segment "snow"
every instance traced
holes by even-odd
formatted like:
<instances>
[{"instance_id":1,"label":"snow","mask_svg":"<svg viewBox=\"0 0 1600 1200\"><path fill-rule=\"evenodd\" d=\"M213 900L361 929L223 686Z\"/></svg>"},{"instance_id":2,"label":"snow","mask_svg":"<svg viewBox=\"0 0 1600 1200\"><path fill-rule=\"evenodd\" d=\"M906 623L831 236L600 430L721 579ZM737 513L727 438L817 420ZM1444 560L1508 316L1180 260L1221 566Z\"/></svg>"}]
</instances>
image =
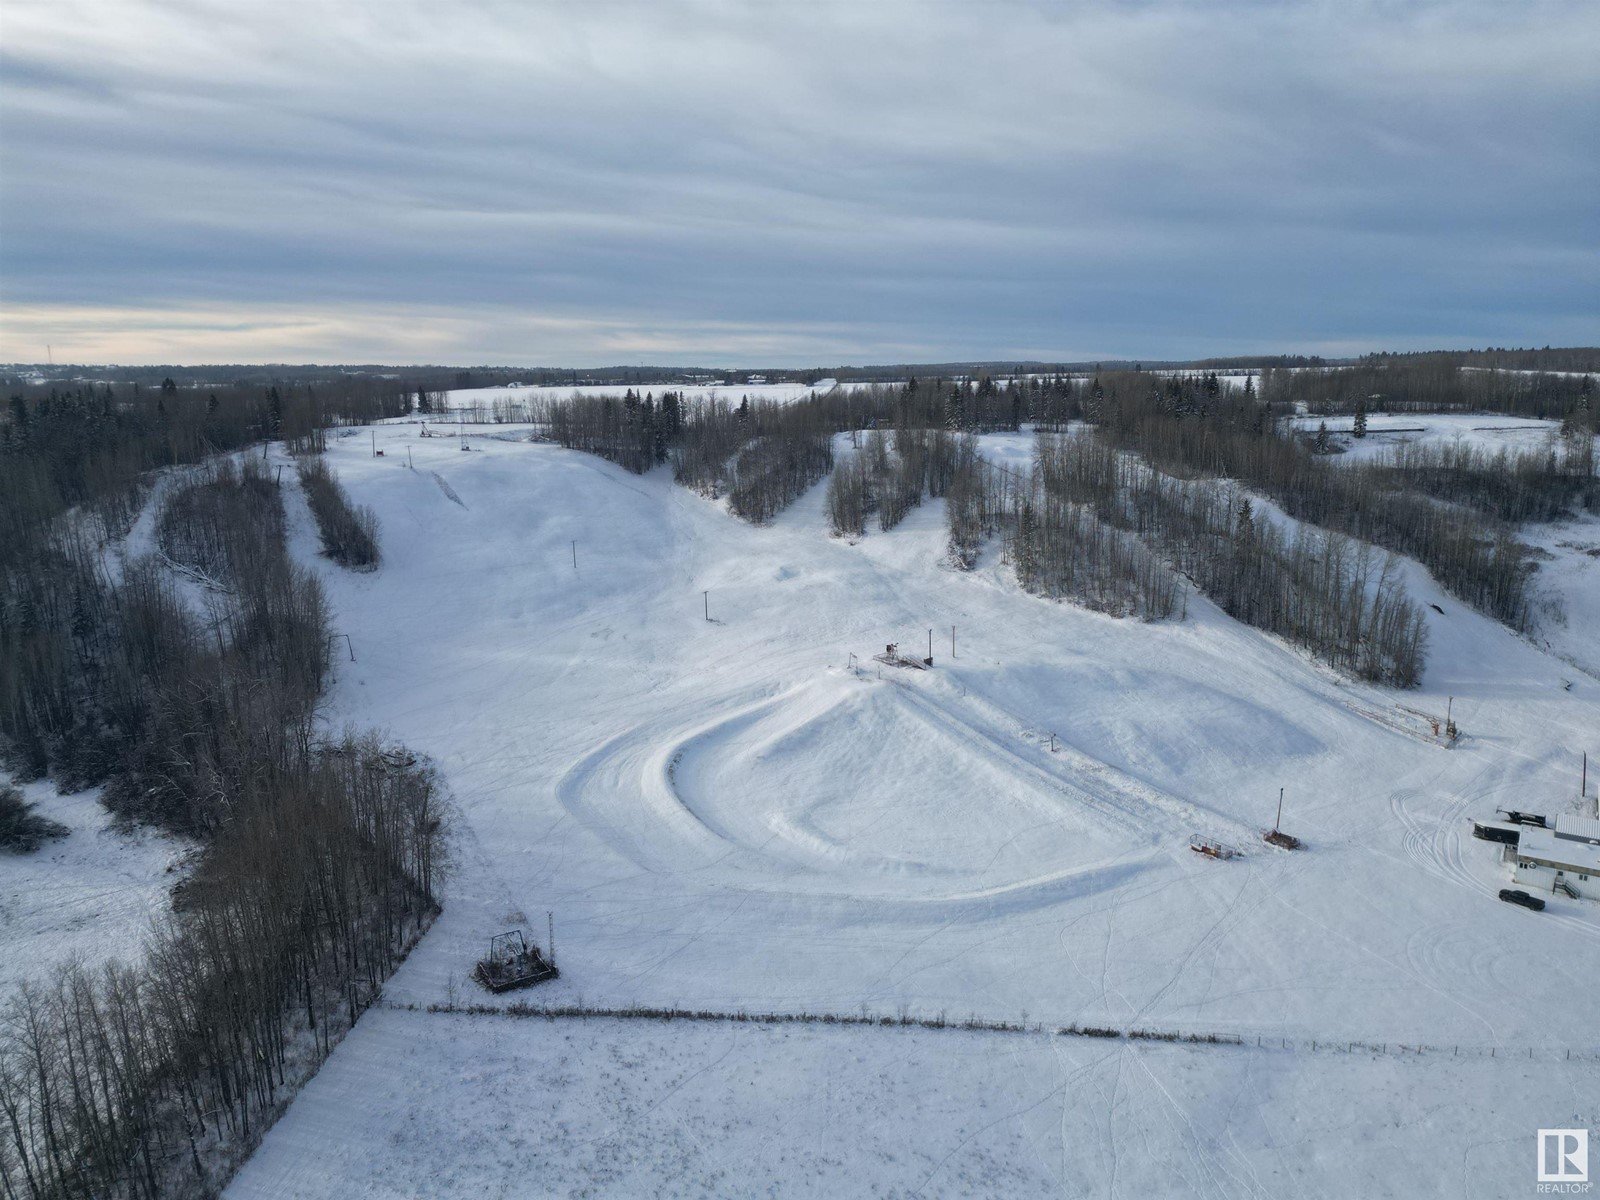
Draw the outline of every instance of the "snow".
<instances>
[{"instance_id":1,"label":"snow","mask_svg":"<svg viewBox=\"0 0 1600 1200\"><path fill-rule=\"evenodd\" d=\"M1588 1126L1600 1112L1600 1073L1592 1062L1510 1060L1339 1048L1196 1047L1025 1034L820 1026L523 1020L375 1010L365 1017L228 1189L232 1200L263 1198L770 1195L797 1196L1410 1196L1519 1195L1534 1184L1535 1128Z\"/></svg>"},{"instance_id":2,"label":"snow","mask_svg":"<svg viewBox=\"0 0 1600 1200\"><path fill-rule=\"evenodd\" d=\"M1523 528L1519 536L1540 553L1536 578L1541 600L1536 613L1535 639L1556 656L1600 683L1600 556L1600 517L1590 515L1567 521Z\"/></svg>"},{"instance_id":3,"label":"snow","mask_svg":"<svg viewBox=\"0 0 1600 1200\"><path fill-rule=\"evenodd\" d=\"M142 957L144 940L154 918L170 908L170 891L191 848L187 843L147 829L118 831L110 814L100 805L98 789L62 797L47 780L21 786L36 814L68 826L69 837L45 840L38 851L23 855L0 853L0 996L25 979L45 980L56 966L74 959L92 967L113 957L129 961Z\"/></svg>"},{"instance_id":4,"label":"snow","mask_svg":"<svg viewBox=\"0 0 1600 1200\"><path fill-rule=\"evenodd\" d=\"M820 485L767 528L750 528L656 472L644 477L551 445L471 436L472 453L393 425L333 445L329 456L355 499L379 512L385 560L379 572L354 575L317 558L315 533L285 471L294 552L320 572L357 661L340 661L327 720L377 726L436 759L459 804L457 861L442 917L386 988L389 1003L498 1002L464 981L493 933L553 916L562 979L532 994L538 1002L965 1017L1226 1032L1246 1039L1460 1046L1470 1065L1226 1048L1173 1048L929 1031L574 1024L386 1012L369 1013L265 1142L232 1195L521 1195L496 1156L539 1153L557 1194L592 1192L1056 1192L1458 1194L1464 1179L1530 1183L1534 1129L1596 1121L1595 1071L1562 1055L1593 1050L1600 905L1554 898L1542 915L1497 902L1510 871L1468 825L1501 807L1577 812L1577 756L1600 731L1600 682L1443 595L1413 563L1407 578L1427 603L1432 653L1422 689L1399 694L1346 681L1191 595L1187 621L1139 625L1022 595L992 549L970 575L945 569L942 505L926 503L895 530L848 543L828 537ZM932 671L879 670L869 657L893 641L920 655L933 629ZM1448 703L1466 737L1445 750L1399 705L1442 715ZM1284 827L1308 844L1295 854L1261 844L1285 786ZM1188 851L1195 832L1239 846L1241 858L1217 863Z\"/></svg>"},{"instance_id":5,"label":"snow","mask_svg":"<svg viewBox=\"0 0 1600 1200\"><path fill-rule=\"evenodd\" d=\"M1543 449L1556 434L1560 422L1495 414L1370 414L1367 437L1358 440L1347 434L1334 439L1347 452L1333 462L1363 462L1380 456L1400 444L1461 443L1494 451L1504 448L1513 454ZM1350 416L1311 416L1292 419L1296 429L1313 435L1324 422L1331 432L1352 429Z\"/></svg>"}]
</instances>

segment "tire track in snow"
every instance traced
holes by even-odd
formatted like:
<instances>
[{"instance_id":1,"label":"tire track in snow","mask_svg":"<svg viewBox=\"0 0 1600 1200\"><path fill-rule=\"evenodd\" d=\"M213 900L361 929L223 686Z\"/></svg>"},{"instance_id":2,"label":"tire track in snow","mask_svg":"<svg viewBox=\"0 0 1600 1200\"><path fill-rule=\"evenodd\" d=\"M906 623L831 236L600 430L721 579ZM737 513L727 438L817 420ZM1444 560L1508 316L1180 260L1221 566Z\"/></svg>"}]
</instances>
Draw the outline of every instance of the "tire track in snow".
<instances>
[{"instance_id":1,"label":"tire track in snow","mask_svg":"<svg viewBox=\"0 0 1600 1200\"><path fill-rule=\"evenodd\" d=\"M724 885L735 890L866 906L898 906L924 919L940 905L981 906L995 912L1030 909L1120 886L1152 864L1160 852L1155 848L985 887L933 888L919 892L875 890L826 866L898 868L900 864L839 858L837 865L774 849L779 833L761 841L749 840L680 791L674 774L687 748L730 729L741 730L795 702L803 684L773 697L766 687L734 697L716 717L676 730L672 718L642 722L608 739L571 766L557 784L556 795L567 812L629 862L655 873L701 871L725 864L732 873ZM1060 781L1011 754L999 756L1009 775L1021 768L1056 791L1063 790ZM869 881L896 877L938 883L938 871L879 870ZM934 727L950 731L934 709ZM818 886L794 886L809 878Z\"/></svg>"}]
</instances>

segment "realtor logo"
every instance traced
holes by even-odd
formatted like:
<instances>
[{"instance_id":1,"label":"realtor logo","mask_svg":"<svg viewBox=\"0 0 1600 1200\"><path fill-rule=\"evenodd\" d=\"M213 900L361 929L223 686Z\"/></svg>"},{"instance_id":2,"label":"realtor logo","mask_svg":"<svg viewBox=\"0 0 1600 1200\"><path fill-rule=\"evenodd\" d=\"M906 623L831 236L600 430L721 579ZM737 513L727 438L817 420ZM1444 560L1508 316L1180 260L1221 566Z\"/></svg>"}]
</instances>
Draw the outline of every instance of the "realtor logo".
<instances>
[{"instance_id":1,"label":"realtor logo","mask_svg":"<svg viewBox=\"0 0 1600 1200\"><path fill-rule=\"evenodd\" d=\"M1589 1182L1588 1159L1588 1129L1539 1129L1538 1134L1538 1167L1537 1182L1542 1183L1569 1184L1585 1184Z\"/></svg>"}]
</instances>

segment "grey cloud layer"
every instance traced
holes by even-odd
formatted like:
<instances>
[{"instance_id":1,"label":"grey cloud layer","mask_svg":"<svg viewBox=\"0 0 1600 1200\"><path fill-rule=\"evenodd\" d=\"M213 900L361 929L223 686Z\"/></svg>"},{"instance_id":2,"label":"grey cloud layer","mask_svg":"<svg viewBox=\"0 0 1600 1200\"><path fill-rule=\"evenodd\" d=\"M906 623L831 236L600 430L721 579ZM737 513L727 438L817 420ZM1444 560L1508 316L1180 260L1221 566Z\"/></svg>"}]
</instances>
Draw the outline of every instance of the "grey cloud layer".
<instances>
[{"instance_id":1,"label":"grey cloud layer","mask_svg":"<svg viewBox=\"0 0 1600 1200\"><path fill-rule=\"evenodd\" d=\"M286 329L321 330L341 358L609 361L627 359L1186 355L1249 349L1593 341L1600 326L1600 90L1593 67L1600 17L1594 4L1483 5L1025 4L500 4L270 5L12 0L0 56L0 287L8 314L0 356L32 360L52 328L136 355L154 325L175 348L205 312L222 331L191 342L195 356L260 357ZM412 323L415 348L394 336L396 313Z\"/></svg>"}]
</instances>

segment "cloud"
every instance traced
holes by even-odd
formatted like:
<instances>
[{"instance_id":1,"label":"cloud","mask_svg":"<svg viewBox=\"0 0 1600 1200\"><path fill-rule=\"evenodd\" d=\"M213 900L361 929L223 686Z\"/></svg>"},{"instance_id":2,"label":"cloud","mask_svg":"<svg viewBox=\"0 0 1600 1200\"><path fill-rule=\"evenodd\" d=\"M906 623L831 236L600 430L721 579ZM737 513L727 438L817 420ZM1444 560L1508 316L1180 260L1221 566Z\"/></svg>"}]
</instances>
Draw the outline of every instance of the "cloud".
<instances>
[{"instance_id":1,"label":"cloud","mask_svg":"<svg viewBox=\"0 0 1600 1200\"><path fill-rule=\"evenodd\" d=\"M1600 292L1599 89L1589 52L1600 39L1595 5L1125 3L1088 6L1012 3L506 3L272 4L11 0L0 58L0 357L39 359L38 334L55 327L57 356L90 360L89 347L121 347L120 360L307 358L589 363L643 356L675 361L843 361L862 357L1167 356L1357 344L1376 347L1593 341ZM406 337L393 336L395 313L412 314Z\"/></svg>"}]
</instances>

